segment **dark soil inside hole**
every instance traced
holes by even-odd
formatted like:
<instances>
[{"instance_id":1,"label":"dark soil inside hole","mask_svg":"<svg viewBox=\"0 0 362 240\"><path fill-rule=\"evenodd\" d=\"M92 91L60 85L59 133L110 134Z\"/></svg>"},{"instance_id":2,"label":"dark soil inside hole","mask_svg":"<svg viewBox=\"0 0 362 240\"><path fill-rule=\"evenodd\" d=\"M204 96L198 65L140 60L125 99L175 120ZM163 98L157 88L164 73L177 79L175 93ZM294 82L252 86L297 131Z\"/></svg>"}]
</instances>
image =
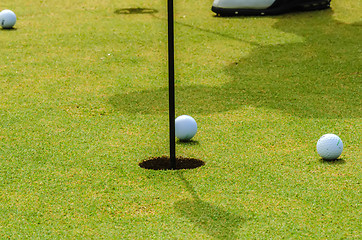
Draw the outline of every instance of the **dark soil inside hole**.
<instances>
[{"instance_id":1,"label":"dark soil inside hole","mask_svg":"<svg viewBox=\"0 0 362 240\"><path fill-rule=\"evenodd\" d=\"M138 165L142 168L154 170L172 170L171 168L170 163L170 158L166 156L161 156L163 157L155 157L145 160L144 160ZM176 157L176 168L174 169L173 170L186 169L192 169L200 167L206 164L201 160L193 158Z\"/></svg>"}]
</instances>

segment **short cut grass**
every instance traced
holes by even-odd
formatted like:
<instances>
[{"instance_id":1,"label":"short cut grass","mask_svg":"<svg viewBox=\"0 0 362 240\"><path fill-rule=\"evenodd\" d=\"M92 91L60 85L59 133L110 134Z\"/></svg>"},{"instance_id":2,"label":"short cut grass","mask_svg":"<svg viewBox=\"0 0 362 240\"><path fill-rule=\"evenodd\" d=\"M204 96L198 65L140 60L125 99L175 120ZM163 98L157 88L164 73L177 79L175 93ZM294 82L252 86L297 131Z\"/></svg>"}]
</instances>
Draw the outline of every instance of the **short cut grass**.
<instances>
[{"instance_id":1,"label":"short cut grass","mask_svg":"<svg viewBox=\"0 0 362 240\"><path fill-rule=\"evenodd\" d=\"M0 30L0 239L23 239L361 239L361 50L361 0L333 0L331 10L296 13L267 17L217 18L210 10L212 1L175 0L176 92L176 115L188 114L198 122L198 132L191 143L177 142L177 156L204 160L205 166L190 170L156 171L140 168L138 164L143 160L168 154L167 41L166 1L64 0L35 1L14 0L1 2L1 9L12 9L19 17L14 30ZM316 152L316 141L326 132L340 135L345 147L338 161L323 161ZM151 13L135 14L120 14L124 8L152 8Z\"/></svg>"}]
</instances>

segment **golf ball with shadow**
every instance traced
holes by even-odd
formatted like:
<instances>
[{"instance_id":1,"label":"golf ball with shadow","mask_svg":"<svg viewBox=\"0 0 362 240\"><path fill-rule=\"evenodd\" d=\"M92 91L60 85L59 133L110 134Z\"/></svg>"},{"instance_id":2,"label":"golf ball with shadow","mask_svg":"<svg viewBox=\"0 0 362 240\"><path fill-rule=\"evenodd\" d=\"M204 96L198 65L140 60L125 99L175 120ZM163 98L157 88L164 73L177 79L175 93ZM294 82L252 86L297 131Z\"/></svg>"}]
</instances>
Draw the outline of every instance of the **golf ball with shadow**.
<instances>
[{"instance_id":1,"label":"golf ball with shadow","mask_svg":"<svg viewBox=\"0 0 362 240\"><path fill-rule=\"evenodd\" d=\"M177 117L175 121L175 134L178 139L182 141L188 141L195 136L195 135L197 131L197 124L195 120L195 119L190 116L186 115L182 115L182 116Z\"/></svg>"},{"instance_id":2,"label":"golf ball with shadow","mask_svg":"<svg viewBox=\"0 0 362 240\"><path fill-rule=\"evenodd\" d=\"M12 29L16 22L16 16L14 12L10 10L4 10L0 12L0 24L3 29Z\"/></svg>"},{"instance_id":3,"label":"golf ball with shadow","mask_svg":"<svg viewBox=\"0 0 362 240\"><path fill-rule=\"evenodd\" d=\"M343 150L343 143L341 139L337 135L333 134L325 134L318 140L317 145L317 151L318 153L323 159L328 160L334 160L338 158L341 154Z\"/></svg>"}]
</instances>

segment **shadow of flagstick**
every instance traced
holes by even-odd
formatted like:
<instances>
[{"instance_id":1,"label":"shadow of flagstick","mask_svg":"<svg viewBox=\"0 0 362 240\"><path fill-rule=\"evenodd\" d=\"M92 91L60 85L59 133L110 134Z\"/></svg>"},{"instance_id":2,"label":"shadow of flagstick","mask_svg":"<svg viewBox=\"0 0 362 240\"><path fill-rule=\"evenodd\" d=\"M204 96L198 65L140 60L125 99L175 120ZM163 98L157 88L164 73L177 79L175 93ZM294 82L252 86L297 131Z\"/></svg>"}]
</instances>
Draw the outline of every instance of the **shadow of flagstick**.
<instances>
[{"instance_id":1,"label":"shadow of flagstick","mask_svg":"<svg viewBox=\"0 0 362 240\"><path fill-rule=\"evenodd\" d=\"M209 29L203 28L195 25L184 23L186 22L176 21L177 20L174 21L175 25L179 25L182 26L195 30L209 34L215 35L220 37L222 38L231 39L233 40L242 42L247 43L254 46L261 46L261 45L254 41L255 42L246 40L248 39L238 37L228 34L223 33ZM166 21L167 21L167 19L156 15L154 13L150 13L151 16L159 20Z\"/></svg>"},{"instance_id":2,"label":"shadow of flagstick","mask_svg":"<svg viewBox=\"0 0 362 240\"><path fill-rule=\"evenodd\" d=\"M176 202L174 205L175 210L179 213L184 217L188 219L198 228L204 231L212 237L220 239L238 239L236 233L240 228L241 226L246 220L240 216L234 214L222 208L214 206L209 203L205 202L201 200L197 193L191 185L185 178L182 172L177 173L184 184L187 190L192 196L192 200L187 199Z\"/></svg>"}]
</instances>

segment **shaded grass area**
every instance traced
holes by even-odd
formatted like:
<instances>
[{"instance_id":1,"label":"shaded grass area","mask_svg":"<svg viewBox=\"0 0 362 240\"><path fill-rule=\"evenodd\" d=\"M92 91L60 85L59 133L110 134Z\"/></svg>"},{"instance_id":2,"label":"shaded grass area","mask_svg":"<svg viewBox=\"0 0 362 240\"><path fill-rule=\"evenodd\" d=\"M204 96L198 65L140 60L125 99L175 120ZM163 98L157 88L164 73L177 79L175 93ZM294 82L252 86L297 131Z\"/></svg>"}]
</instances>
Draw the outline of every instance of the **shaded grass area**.
<instances>
[{"instance_id":1,"label":"shaded grass area","mask_svg":"<svg viewBox=\"0 0 362 240\"><path fill-rule=\"evenodd\" d=\"M206 231L209 235L219 239L238 239L237 235L235 234L241 226L246 220L246 219L231 212L229 212L224 208L218 207L204 201L202 201L193 187L185 178L182 172L178 173L180 178L184 183L187 190L192 196L192 200L182 200L174 204L175 211L180 213L180 214L194 223L196 227L200 228Z\"/></svg>"},{"instance_id":2,"label":"shaded grass area","mask_svg":"<svg viewBox=\"0 0 362 240\"><path fill-rule=\"evenodd\" d=\"M257 46L250 56L231 62L224 71L232 76L231 81L216 87L202 85L180 86L177 90L178 105L180 109L188 108L193 112L200 114L207 114L238 109L246 105L252 105L256 107L264 107L281 110L286 113L302 117L315 118L351 118L361 116L361 99L359 94L361 83L359 43L362 39L360 35L355 33L361 28L358 24L344 24L332 19L332 10L318 13L318 22L312 17L315 13L305 13L276 18L277 22L272 26L279 30L296 34L303 37L303 42L286 44L278 44L267 46ZM154 114L167 110L167 88L151 90L116 95L110 99L111 103L121 110ZM155 104L147 104L148 99L152 99ZM208 35L218 35L212 32Z\"/></svg>"},{"instance_id":3,"label":"shaded grass area","mask_svg":"<svg viewBox=\"0 0 362 240\"><path fill-rule=\"evenodd\" d=\"M2 7L11 9L19 16L15 31L0 31L0 162L0 238L21 239L78 239L91 238L118 239L279 239L360 238L361 129L360 68L359 44L361 40L359 14L361 6L351 0L331 2L333 10L290 14L276 17L216 18L210 11L211 2L176 1L177 114L191 114L198 123L199 131L191 143L177 142L177 155L204 160L205 166L191 170L167 171L151 171L140 168L138 164L141 160L168 154L166 4L160 1L61 1L28 2L15 0ZM328 131L339 135L346 146L339 161L327 162L321 160L315 150L317 139ZM155 9L152 14L116 14L117 9Z\"/></svg>"}]
</instances>

